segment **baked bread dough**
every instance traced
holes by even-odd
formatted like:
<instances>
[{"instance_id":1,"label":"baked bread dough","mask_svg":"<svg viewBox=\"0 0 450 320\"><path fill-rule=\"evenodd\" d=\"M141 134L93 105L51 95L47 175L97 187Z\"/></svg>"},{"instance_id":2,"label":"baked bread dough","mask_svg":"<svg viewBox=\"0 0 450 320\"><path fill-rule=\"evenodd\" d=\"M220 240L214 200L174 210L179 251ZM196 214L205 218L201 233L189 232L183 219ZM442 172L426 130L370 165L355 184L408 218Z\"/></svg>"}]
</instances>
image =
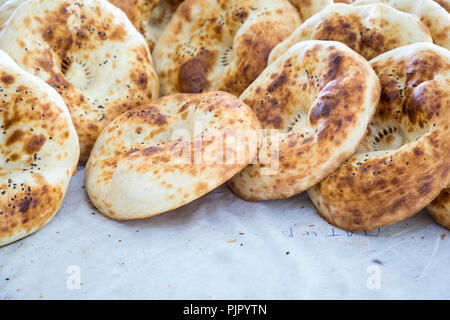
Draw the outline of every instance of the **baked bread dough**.
<instances>
[{"instance_id":1,"label":"baked bread dough","mask_svg":"<svg viewBox=\"0 0 450 320\"><path fill-rule=\"evenodd\" d=\"M267 57L274 46L286 38L301 23L297 10L286 0L187 0L182 3L172 18L163 34L158 41L153 52L155 63L161 84L161 94L165 95L179 92L190 93L199 93L214 90L222 90L238 96L254 81L267 65Z\"/></svg>"},{"instance_id":2,"label":"baked bread dough","mask_svg":"<svg viewBox=\"0 0 450 320\"><path fill-rule=\"evenodd\" d=\"M412 14L418 17L429 30L434 41L434 43L450 50L450 14L441 6L433 0L358 0L353 3L353 5L363 5L373 3L383 3L401 11Z\"/></svg>"},{"instance_id":3,"label":"baked bread dough","mask_svg":"<svg viewBox=\"0 0 450 320\"><path fill-rule=\"evenodd\" d=\"M269 134L262 146L259 156L260 162L250 165L231 180L228 184L234 192L244 199L252 201L285 198L301 193L320 181L334 171L355 152L376 109L380 96L380 87L378 79L368 62L362 57L342 43L330 41L305 41L295 45L285 54L269 66L240 97L257 115L264 128L280 130L278 135ZM273 173L267 172L268 166L275 169ZM278 145L278 148L271 147L266 151L264 147ZM277 153L279 157L272 157L272 153Z\"/></svg>"},{"instance_id":4,"label":"baked bread dough","mask_svg":"<svg viewBox=\"0 0 450 320\"><path fill-rule=\"evenodd\" d=\"M120 220L145 218L174 209L191 202L219 186L245 167L256 155L257 137L249 139L260 126L258 119L246 105L232 95L222 92L211 92L203 94L177 94L164 97L149 104L124 113L113 121L102 133L96 143L86 167L85 178L86 189L93 203L101 213L110 218Z\"/></svg>"},{"instance_id":5,"label":"baked bread dough","mask_svg":"<svg viewBox=\"0 0 450 320\"><path fill-rule=\"evenodd\" d=\"M124 11L137 29L146 39L150 49L152 51L156 42L159 38L167 25L176 9L183 0L108 0L112 3Z\"/></svg>"},{"instance_id":6,"label":"baked bread dough","mask_svg":"<svg viewBox=\"0 0 450 320\"><path fill-rule=\"evenodd\" d=\"M70 111L81 145L81 161L86 161L93 145L102 129L113 119L122 112L158 97L158 81L146 42L122 11L105 0L30 0L23 4L16 12L0 34L0 48L6 52L23 68L30 73L42 79L55 88L63 98Z\"/></svg>"},{"instance_id":7,"label":"baked bread dough","mask_svg":"<svg viewBox=\"0 0 450 320\"><path fill-rule=\"evenodd\" d=\"M20 69L8 55L0 50L0 162L0 246L6 245L29 235L40 229L52 218L59 208L66 192L71 177L75 173L79 155L79 146L76 133L66 106L60 96L49 86L44 82Z\"/></svg>"},{"instance_id":8,"label":"baked bread dough","mask_svg":"<svg viewBox=\"0 0 450 320\"><path fill-rule=\"evenodd\" d=\"M307 40L332 40L342 42L369 60L385 52L395 48L418 42L432 42L432 38L426 26L415 16L395 9L384 4L372 4L359 6L344 4L334 4L327 7L306 21L288 38L274 48L269 57L269 63L274 61L296 43Z\"/></svg>"},{"instance_id":9,"label":"baked bread dough","mask_svg":"<svg viewBox=\"0 0 450 320\"><path fill-rule=\"evenodd\" d=\"M427 208L428 211L437 223L450 230L450 185L448 185L447 188L442 191L439 195Z\"/></svg>"},{"instance_id":10,"label":"baked bread dough","mask_svg":"<svg viewBox=\"0 0 450 320\"><path fill-rule=\"evenodd\" d=\"M368 128L368 133L355 155L330 176L309 190L309 194L320 215L330 223L345 230L356 231L374 229L398 222L410 217L424 208L446 187L449 180L450 166L448 159L450 159L450 51L437 45L426 43L418 43L393 50L378 57L370 62L380 79L382 90L380 102L375 116Z\"/></svg>"}]
</instances>

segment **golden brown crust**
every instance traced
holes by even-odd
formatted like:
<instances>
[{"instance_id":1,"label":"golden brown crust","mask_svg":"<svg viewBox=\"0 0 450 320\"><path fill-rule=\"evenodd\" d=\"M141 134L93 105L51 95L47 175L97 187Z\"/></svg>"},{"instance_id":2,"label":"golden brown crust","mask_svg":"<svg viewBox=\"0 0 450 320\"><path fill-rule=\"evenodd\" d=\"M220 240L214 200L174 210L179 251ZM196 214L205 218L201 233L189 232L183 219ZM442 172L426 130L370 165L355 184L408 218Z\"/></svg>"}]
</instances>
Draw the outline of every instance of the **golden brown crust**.
<instances>
[{"instance_id":1,"label":"golden brown crust","mask_svg":"<svg viewBox=\"0 0 450 320\"><path fill-rule=\"evenodd\" d=\"M242 198L252 201L286 198L302 192L321 180L336 169L353 154L364 135L366 127L374 113L380 96L380 86L377 78L367 61L344 45L338 42L312 41L305 41L293 47L277 61L270 65L239 98L254 110L264 128L281 130L279 140L274 136L263 145L278 145L278 159L274 158L269 165L263 159L266 151L261 150L259 163L252 164L233 178L229 183L232 190ZM267 166L278 167L276 173L268 175L264 173Z\"/></svg>"},{"instance_id":2,"label":"golden brown crust","mask_svg":"<svg viewBox=\"0 0 450 320\"><path fill-rule=\"evenodd\" d=\"M158 96L158 81L146 43L121 11L104 0L57 0L53 1L33 0L24 5L4 30L0 38L0 47L12 56L21 67L45 81L58 91L66 103L71 113L73 122L77 130L81 146L81 161L86 161L94 143L103 128L120 113L141 104L149 101Z\"/></svg>"},{"instance_id":3,"label":"golden brown crust","mask_svg":"<svg viewBox=\"0 0 450 320\"><path fill-rule=\"evenodd\" d=\"M420 43L391 51L370 62L380 78L383 93L375 117L369 126L367 136L354 156L326 179L309 190L309 194L320 215L331 224L343 229L353 231L373 229L401 221L417 213L433 200L447 184L450 172L450 142L448 138L450 131L450 74L450 55L447 50L431 44Z\"/></svg>"},{"instance_id":4,"label":"golden brown crust","mask_svg":"<svg viewBox=\"0 0 450 320\"><path fill-rule=\"evenodd\" d=\"M450 186L441 192L437 198L433 200L433 202L426 207L428 211L437 223L450 230Z\"/></svg>"},{"instance_id":5,"label":"golden brown crust","mask_svg":"<svg viewBox=\"0 0 450 320\"><path fill-rule=\"evenodd\" d=\"M267 65L267 57L274 46L286 38L301 22L297 12L287 0L283 0L275 2L267 0L256 1L252 0L239 1L235 0L186 0L177 10L165 31L157 43L153 54L161 84L162 95L178 92L197 93L213 90L222 90L239 96Z\"/></svg>"}]
</instances>

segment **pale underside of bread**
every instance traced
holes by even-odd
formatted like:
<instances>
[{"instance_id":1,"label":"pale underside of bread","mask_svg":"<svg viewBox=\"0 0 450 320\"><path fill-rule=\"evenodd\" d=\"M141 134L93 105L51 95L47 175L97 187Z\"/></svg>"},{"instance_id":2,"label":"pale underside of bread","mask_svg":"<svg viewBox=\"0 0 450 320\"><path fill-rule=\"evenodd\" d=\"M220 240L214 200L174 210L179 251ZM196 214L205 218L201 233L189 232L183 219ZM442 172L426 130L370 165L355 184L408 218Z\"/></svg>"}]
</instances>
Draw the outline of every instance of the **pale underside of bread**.
<instances>
[{"instance_id":1,"label":"pale underside of bread","mask_svg":"<svg viewBox=\"0 0 450 320\"><path fill-rule=\"evenodd\" d=\"M67 104L79 137L81 148L81 161L86 161L96 139L103 128L120 113L159 96L159 84L152 62L149 50L144 38L135 28L123 12L105 0L55 0L51 1L39 0L30 0L20 6L0 34L0 49L4 50L23 68L30 73L42 79L57 90Z\"/></svg>"},{"instance_id":2,"label":"pale underside of bread","mask_svg":"<svg viewBox=\"0 0 450 320\"><path fill-rule=\"evenodd\" d=\"M244 144L233 144L234 139L247 139L247 129L255 130L260 128L259 121L251 110L243 103L232 95L222 92L212 92L203 94L177 94L164 97L149 104L125 113L113 121L103 132L97 141L87 164L85 177L86 189L93 204L107 217L118 220L146 218L180 207L202 196L225 182L247 165L256 156L256 148L246 148ZM174 135L178 129L185 132L182 136ZM220 151L223 144L227 145L226 150ZM204 129L196 131L198 125Z\"/></svg>"},{"instance_id":3,"label":"pale underside of bread","mask_svg":"<svg viewBox=\"0 0 450 320\"><path fill-rule=\"evenodd\" d=\"M0 106L0 123L1 127L0 146L0 246L8 244L24 237L40 229L51 219L58 209L66 192L70 179L75 172L79 154L79 146L76 133L66 106L60 96L49 86L41 80L30 75L18 67L10 57L0 50L0 89L2 96Z\"/></svg>"},{"instance_id":4,"label":"pale underside of bread","mask_svg":"<svg viewBox=\"0 0 450 320\"><path fill-rule=\"evenodd\" d=\"M279 144L279 158L278 169L273 173L267 174L263 171L268 161L263 160L266 151L260 151L260 161L256 164L252 164L234 177L229 183L232 190L242 198L252 201L286 198L301 193L320 181L336 169L354 153L365 133L367 126L373 115L380 96L380 89L378 79L367 61L342 43L327 41L306 41L297 44L267 68L243 94L239 97L255 111L264 128L280 130L280 137L269 136L270 141L269 145Z\"/></svg>"},{"instance_id":5,"label":"pale underside of bread","mask_svg":"<svg viewBox=\"0 0 450 320\"><path fill-rule=\"evenodd\" d=\"M309 190L309 194L320 215L330 223L340 228L352 231L367 230L381 227L401 221L417 213L430 203L447 185L450 169L450 142L448 138L450 134L450 52L444 48L428 43L418 43L412 45L396 49L382 55L371 61L371 65L380 77L382 93L376 115L369 126L367 135L354 156L326 179Z\"/></svg>"},{"instance_id":6,"label":"pale underside of bread","mask_svg":"<svg viewBox=\"0 0 450 320\"><path fill-rule=\"evenodd\" d=\"M153 52L156 67L161 83L161 94L164 95L178 92L197 93L213 90L221 90L239 96L257 77L267 65L267 57L274 46L283 40L299 26L301 21L297 11L287 0L273 1L269 0L190 0L182 3L172 18L163 34L158 41Z\"/></svg>"},{"instance_id":7,"label":"pale underside of bread","mask_svg":"<svg viewBox=\"0 0 450 320\"><path fill-rule=\"evenodd\" d=\"M447 188L442 191L439 195L432 203L427 206L428 211L436 222L448 229L450 229L450 184Z\"/></svg>"},{"instance_id":8,"label":"pale underside of bread","mask_svg":"<svg viewBox=\"0 0 450 320\"><path fill-rule=\"evenodd\" d=\"M421 21L429 30L433 39L434 43L450 50L450 13L436 2L432 0L358 0L353 3L353 5L361 5L373 3L383 3L401 11L412 14L418 17Z\"/></svg>"},{"instance_id":9,"label":"pale underside of bread","mask_svg":"<svg viewBox=\"0 0 450 320\"><path fill-rule=\"evenodd\" d=\"M274 48L269 57L269 63L272 62L296 43L307 40L332 40L342 42L369 60L383 53L395 48L418 42L432 42L432 38L428 29L416 16L397 10L384 4L375 4L357 6L345 4L332 4L307 20L286 39Z\"/></svg>"},{"instance_id":10,"label":"pale underside of bread","mask_svg":"<svg viewBox=\"0 0 450 320\"><path fill-rule=\"evenodd\" d=\"M123 10L136 28L145 38L151 51L152 51L156 42L159 38L179 5L184 1L180 0L108 0L113 4Z\"/></svg>"}]
</instances>

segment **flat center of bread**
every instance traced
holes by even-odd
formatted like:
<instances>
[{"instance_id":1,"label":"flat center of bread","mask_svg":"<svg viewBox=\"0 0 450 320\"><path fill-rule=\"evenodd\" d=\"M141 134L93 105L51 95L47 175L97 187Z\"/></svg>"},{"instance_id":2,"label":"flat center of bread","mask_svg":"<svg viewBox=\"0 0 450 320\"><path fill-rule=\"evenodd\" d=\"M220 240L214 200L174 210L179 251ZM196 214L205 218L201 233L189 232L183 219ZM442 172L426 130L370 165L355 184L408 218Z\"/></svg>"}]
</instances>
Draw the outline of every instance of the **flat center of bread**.
<instances>
[{"instance_id":1,"label":"flat center of bread","mask_svg":"<svg viewBox=\"0 0 450 320\"><path fill-rule=\"evenodd\" d=\"M65 76L67 80L71 83L80 91L85 91L89 86L92 80L92 74L90 69L86 62L80 59L76 58L72 56L67 56L62 61L61 70Z\"/></svg>"}]
</instances>

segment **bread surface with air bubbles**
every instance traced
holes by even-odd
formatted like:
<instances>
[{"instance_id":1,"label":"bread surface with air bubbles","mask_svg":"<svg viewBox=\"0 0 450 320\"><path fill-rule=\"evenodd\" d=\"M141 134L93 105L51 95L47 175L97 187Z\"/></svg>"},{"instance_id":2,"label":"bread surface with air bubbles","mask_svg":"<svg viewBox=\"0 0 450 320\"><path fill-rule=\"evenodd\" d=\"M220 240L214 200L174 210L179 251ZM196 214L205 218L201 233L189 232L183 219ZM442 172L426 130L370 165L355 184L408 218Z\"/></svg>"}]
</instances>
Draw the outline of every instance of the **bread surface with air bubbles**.
<instances>
[{"instance_id":1,"label":"bread surface with air bubbles","mask_svg":"<svg viewBox=\"0 0 450 320\"><path fill-rule=\"evenodd\" d=\"M340 228L352 231L374 229L398 222L410 217L424 208L446 187L449 180L450 137L450 52L444 48L428 43L418 43L390 51L378 57L370 62L380 79L382 91L381 98L374 118L368 127L368 133L355 154L337 170L327 178L309 190L309 194L320 215L330 223Z\"/></svg>"}]
</instances>

